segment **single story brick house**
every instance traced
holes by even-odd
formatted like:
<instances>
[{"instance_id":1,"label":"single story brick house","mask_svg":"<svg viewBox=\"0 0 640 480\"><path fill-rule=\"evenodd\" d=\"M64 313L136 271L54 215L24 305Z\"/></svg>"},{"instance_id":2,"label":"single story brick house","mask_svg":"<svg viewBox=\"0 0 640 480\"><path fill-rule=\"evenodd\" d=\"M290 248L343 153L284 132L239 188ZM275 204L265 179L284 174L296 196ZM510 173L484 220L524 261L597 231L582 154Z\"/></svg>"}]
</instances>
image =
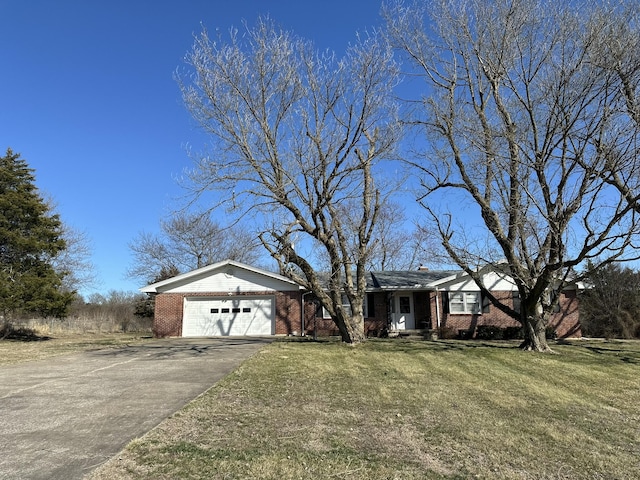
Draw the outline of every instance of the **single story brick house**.
<instances>
[{"instance_id":1,"label":"single story brick house","mask_svg":"<svg viewBox=\"0 0 640 480\"><path fill-rule=\"evenodd\" d=\"M269 335L337 335L337 329L310 292L286 277L231 260L227 260L143 287L141 291L155 296L154 334L159 337L174 336L246 336ZM420 269L413 271L370 272L365 305L365 329L369 335L379 335L383 332L397 332L426 329L452 332L473 337L478 326L517 327L518 323L482 298L479 288L466 273L458 271L434 271ZM558 306L549 323L559 338L581 337L578 306L578 284L560 292ZM507 275L488 269L483 275L484 285L490 285L492 293L506 304L517 307L519 301L517 289Z\"/></svg>"},{"instance_id":2,"label":"single story brick house","mask_svg":"<svg viewBox=\"0 0 640 480\"><path fill-rule=\"evenodd\" d=\"M519 327L520 323L492 305L488 299L483 297L477 284L464 271L432 271L420 269L416 271L382 272L371 272L372 286L368 295L368 303L375 308L373 316L369 310L365 324L374 329L379 329L383 319L387 318L390 332L414 329L445 330L454 335L473 338L479 326L512 327ZM578 304L578 292L582 285L576 284L559 292L558 305L550 320L549 325L559 338L581 337ZM484 285L504 304L519 310L519 294L515 285L508 275L486 268L482 275ZM388 311L387 315L382 308L386 305Z\"/></svg>"}]
</instances>

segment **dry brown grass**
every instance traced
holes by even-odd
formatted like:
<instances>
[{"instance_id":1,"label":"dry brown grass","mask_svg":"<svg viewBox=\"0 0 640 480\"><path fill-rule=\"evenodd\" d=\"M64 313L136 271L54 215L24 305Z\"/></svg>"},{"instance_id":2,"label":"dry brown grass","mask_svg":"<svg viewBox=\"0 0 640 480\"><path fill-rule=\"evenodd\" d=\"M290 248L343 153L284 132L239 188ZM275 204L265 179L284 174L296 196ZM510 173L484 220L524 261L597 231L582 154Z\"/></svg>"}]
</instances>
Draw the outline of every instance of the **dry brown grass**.
<instances>
[{"instance_id":1,"label":"dry brown grass","mask_svg":"<svg viewBox=\"0 0 640 480\"><path fill-rule=\"evenodd\" d=\"M587 343L555 346L560 355L522 353L507 343L372 341L354 348L334 343L273 343L205 394L144 437L131 443L126 450L94 473L93 479L321 479L442 479L461 478L536 479L640 479L640 406L640 343Z\"/></svg>"},{"instance_id":2,"label":"dry brown grass","mask_svg":"<svg viewBox=\"0 0 640 480\"><path fill-rule=\"evenodd\" d=\"M34 337L0 340L0 365L14 364L27 361L44 359L49 357L96 349L109 348L150 340L149 333L83 333L63 331L52 332L47 329L36 329Z\"/></svg>"}]
</instances>

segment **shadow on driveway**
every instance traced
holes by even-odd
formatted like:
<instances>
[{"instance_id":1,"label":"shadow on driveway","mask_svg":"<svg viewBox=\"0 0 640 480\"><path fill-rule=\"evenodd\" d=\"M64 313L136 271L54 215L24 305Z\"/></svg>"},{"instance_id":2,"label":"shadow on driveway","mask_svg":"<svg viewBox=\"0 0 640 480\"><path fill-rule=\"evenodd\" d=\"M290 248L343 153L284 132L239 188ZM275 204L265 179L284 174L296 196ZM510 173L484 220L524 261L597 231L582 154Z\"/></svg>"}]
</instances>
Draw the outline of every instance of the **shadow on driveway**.
<instances>
[{"instance_id":1,"label":"shadow on driveway","mask_svg":"<svg viewBox=\"0 0 640 480\"><path fill-rule=\"evenodd\" d=\"M223 338L191 338L167 339L141 345L136 345L107 349L95 350L86 353L90 356L120 358L135 357L141 360L148 359L183 358L194 356L207 355L243 355L245 348L254 349L256 345L267 345L275 340L271 337L225 337Z\"/></svg>"},{"instance_id":2,"label":"shadow on driveway","mask_svg":"<svg viewBox=\"0 0 640 480\"><path fill-rule=\"evenodd\" d=\"M118 452L131 440L142 435L209 388L265 345L272 342L273 338L182 338L159 340L147 344L97 350L39 361L0 367L0 452L0 479L79 479Z\"/></svg>"}]
</instances>

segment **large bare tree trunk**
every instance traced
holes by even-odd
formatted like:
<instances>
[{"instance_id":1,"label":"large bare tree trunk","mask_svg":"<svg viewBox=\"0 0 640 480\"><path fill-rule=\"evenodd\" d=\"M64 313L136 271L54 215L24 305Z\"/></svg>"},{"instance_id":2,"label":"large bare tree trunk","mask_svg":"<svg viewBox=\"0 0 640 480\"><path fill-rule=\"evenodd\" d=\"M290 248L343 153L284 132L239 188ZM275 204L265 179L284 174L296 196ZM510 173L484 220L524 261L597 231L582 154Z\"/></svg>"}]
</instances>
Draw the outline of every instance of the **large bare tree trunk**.
<instances>
[{"instance_id":1,"label":"large bare tree trunk","mask_svg":"<svg viewBox=\"0 0 640 480\"><path fill-rule=\"evenodd\" d=\"M523 350L541 352L552 352L552 350L549 346L546 339L546 327L542 318L538 317L530 317L525 320L523 327L525 335L524 340L520 346Z\"/></svg>"},{"instance_id":2,"label":"large bare tree trunk","mask_svg":"<svg viewBox=\"0 0 640 480\"><path fill-rule=\"evenodd\" d=\"M537 303L528 308L524 304L522 307L521 324L522 322L524 333L524 341L521 343L520 348L527 351L546 352L553 352L547 343L546 334L546 319L541 305Z\"/></svg>"},{"instance_id":3,"label":"large bare tree trunk","mask_svg":"<svg viewBox=\"0 0 640 480\"><path fill-rule=\"evenodd\" d=\"M360 343L366 340L366 336L364 328L364 319L362 315L345 315L341 312L337 317L335 321L341 334L342 340L343 341L352 345Z\"/></svg>"}]
</instances>

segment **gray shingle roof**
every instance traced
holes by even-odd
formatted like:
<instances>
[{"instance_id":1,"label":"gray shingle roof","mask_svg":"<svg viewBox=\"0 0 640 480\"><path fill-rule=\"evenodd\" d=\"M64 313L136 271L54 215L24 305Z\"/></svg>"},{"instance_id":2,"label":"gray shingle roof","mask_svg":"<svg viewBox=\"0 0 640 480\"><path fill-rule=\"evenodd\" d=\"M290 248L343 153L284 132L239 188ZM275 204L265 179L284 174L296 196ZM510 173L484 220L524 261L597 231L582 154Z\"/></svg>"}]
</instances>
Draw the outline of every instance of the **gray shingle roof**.
<instances>
[{"instance_id":1,"label":"gray shingle roof","mask_svg":"<svg viewBox=\"0 0 640 480\"><path fill-rule=\"evenodd\" d=\"M428 288L431 283L444 278L460 273L460 271L440 270L441 271L421 270L415 270L413 271L387 271L371 272L372 279L374 288L387 289L411 289Z\"/></svg>"},{"instance_id":2,"label":"gray shingle roof","mask_svg":"<svg viewBox=\"0 0 640 480\"><path fill-rule=\"evenodd\" d=\"M367 291L378 290L404 290L431 289L430 284L438 280L461 273L463 271L443 270L407 270L403 271L372 271L366 276L367 283L366 287ZM324 289L328 288L328 275L320 271L319 276Z\"/></svg>"}]
</instances>

